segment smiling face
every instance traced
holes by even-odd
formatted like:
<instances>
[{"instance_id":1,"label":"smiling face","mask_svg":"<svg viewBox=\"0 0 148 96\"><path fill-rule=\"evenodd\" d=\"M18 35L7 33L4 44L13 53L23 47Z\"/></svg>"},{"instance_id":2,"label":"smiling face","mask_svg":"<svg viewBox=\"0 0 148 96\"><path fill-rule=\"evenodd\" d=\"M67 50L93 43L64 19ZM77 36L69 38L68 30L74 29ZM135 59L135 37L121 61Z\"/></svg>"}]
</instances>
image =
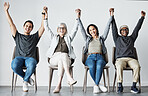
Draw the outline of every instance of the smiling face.
<instances>
[{"instance_id":1,"label":"smiling face","mask_svg":"<svg viewBox=\"0 0 148 96\"><path fill-rule=\"evenodd\" d=\"M23 27L24 29L24 34L26 35L30 35L31 30L32 32L33 27L32 23L28 22L27 21Z\"/></svg>"},{"instance_id":2,"label":"smiling face","mask_svg":"<svg viewBox=\"0 0 148 96\"><path fill-rule=\"evenodd\" d=\"M64 36L65 35L67 31L65 26L62 24L58 27L58 29L57 30L59 35L62 36Z\"/></svg>"},{"instance_id":3,"label":"smiling face","mask_svg":"<svg viewBox=\"0 0 148 96\"><path fill-rule=\"evenodd\" d=\"M120 31L122 36L127 36L129 32L129 31L127 27L123 27Z\"/></svg>"},{"instance_id":4,"label":"smiling face","mask_svg":"<svg viewBox=\"0 0 148 96\"><path fill-rule=\"evenodd\" d=\"M97 30L94 26L90 26L89 28L89 32L93 38L94 37L97 36Z\"/></svg>"}]
</instances>

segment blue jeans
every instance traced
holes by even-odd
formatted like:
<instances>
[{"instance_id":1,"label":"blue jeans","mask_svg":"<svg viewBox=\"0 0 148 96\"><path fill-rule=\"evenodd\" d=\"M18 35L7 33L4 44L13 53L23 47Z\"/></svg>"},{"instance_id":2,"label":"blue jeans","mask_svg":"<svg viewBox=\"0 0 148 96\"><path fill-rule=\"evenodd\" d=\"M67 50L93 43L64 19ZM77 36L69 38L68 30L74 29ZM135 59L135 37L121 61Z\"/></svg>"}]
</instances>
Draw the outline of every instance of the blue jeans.
<instances>
[{"instance_id":1,"label":"blue jeans","mask_svg":"<svg viewBox=\"0 0 148 96\"><path fill-rule=\"evenodd\" d=\"M106 63L102 55L100 54L92 54L88 56L86 61L85 64L85 65L89 67L89 70L90 74L96 85L99 85L100 80L102 75L103 69L103 68L106 64Z\"/></svg>"},{"instance_id":2,"label":"blue jeans","mask_svg":"<svg viewBox=\"0 0 148 96\"><path fill-rule=\"evenodd\" d=\"M34 58L30 57L25 57L17 56L19 57L15 57L12 62L11 65L11 67L14 72L15 73L22 77L24 81L28 82L29 80L29 79L34 72L37 64L37 62ZM26 68L26 72L24 72L22 68L24 66L26 66L27 70Z\"/></svg>"}]
</instances>

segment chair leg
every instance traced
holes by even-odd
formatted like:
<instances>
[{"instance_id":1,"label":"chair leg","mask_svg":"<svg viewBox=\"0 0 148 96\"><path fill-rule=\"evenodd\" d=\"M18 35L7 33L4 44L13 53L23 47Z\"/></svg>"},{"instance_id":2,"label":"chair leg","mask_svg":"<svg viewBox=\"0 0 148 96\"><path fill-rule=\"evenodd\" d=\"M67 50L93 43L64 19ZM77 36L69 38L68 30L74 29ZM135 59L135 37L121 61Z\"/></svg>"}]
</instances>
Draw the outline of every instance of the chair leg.
<instances>
[{"instance_id":1,"label":"chair leg","mask_svg":"<svg viewBox=\"0 0 148 96\"><path fill-rule=\"evenodd\" d=\"M17 74L15 74L14 86L14 92L15 90L17 79Z\"/></svg>"},{"instance_id":2,"label":"chair leg","mask_svg":"<svg viewBox=\"0 0 148 96\"><path fill-rule=\"evenodd\" d=\"M139 74L139 91L141 94L141 79Z\"/></svg>"},{"instance_id":3,"label":"chair leg","mask_svg":"<svg viewBox=\"0 0 148 96\"><path fill-rule=\"evenodd\" d=\"M36 71L35 69L34 76L35 83L34 86L34 90L36 93L37 89L37 85L36 76Z\"/></svg>"},{"instance_id":4,"label":"chair leg","mask_svg":"<svg viewBox=\"0 0 148 96\"><path fill-rule=\"evenodd\" d=\"M49 84L48 91L50 94L51 83L52 81L53 69L49 67Z\"/></svg>"},{"instance_id":5,"label":"chair leg","mask_svg":"<svg viewBox=\"0 0 148 96\"><path fill-rule=\"evenodd\" d=\"M106 72L108 83L108 92L110 92L110 84L109 81L110 83L109 78L109 72L107 67Z\"/></svg>"},{"instance_id":6,"label":"chair leg","mask_svg":"<svg viewBox=\"0 0 148 96\"><path fill-rule=\"evenodd\" d=\"M12 78L12 83L11 88L11 92L13 92L14 82L14 73L13 71Z\"/></svg>"},{"instance_id":7,"label":"chair leg","mask_svg":"<svg viewBox=\"0 0 148 96\"><path fill-rule=\"evenodd\" d=\"M103 71L103 75L104 85L106 88L106 84L105 75L104 68Z\"/></svg>"},{"instance_id":8,"label":"chair leg","mask_svg":"<svg viewBox=\"0 0 148 96\"><path fill-rule=\"evenodd\" d=\"M118 89L118 82L116 80L116 93Z\"/></svg>"},{"instance_id":9,"label":"chair leg","mask_svg":"<svg viewBox=\"0 0 148 96\"><path fill-rule=\"evenodd\" d=\"M70 68L70 73L73 79L73 67ZM70 85L71 92L73 93L73 85Z\"/></svg>"},{"instance_id":10,"label":"chair leg","mask_svg":"<svg viewBox=\"0 0 148 96\"><path fill-rule=\"evenodd\" d=\"M114 91L116 80L116 69L115 71L114 79L113 86L113 93Z\"/></svg>"},{"instance_id":11,"label":"chair leg","mask_svg":"<svg viewBox=\"0 0 148 96\"><path fill-rule=\"evenodd\" d=\"M86 92L87 80L87 75L88 69L85 69L85 74L83 86L83 91Z\"/></svg>"}]
</instances>

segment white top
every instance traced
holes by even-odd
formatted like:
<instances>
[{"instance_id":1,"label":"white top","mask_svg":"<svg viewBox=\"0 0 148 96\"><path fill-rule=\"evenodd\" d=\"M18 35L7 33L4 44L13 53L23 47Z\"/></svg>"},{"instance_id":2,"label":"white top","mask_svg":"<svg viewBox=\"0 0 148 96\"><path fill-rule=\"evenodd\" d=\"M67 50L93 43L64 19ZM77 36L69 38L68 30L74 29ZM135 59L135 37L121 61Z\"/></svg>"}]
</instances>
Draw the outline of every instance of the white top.
<instances>
[{"instance_id":1,"label":"white top","mask_svg":"<svg viewBox=\"0 0 148 96\"><path fill-rule=\"evenodd\" d=\"M49 49L48 48L46 56L50 58L51 58L55 50L57 45L58 45L59 39L59 35L58 34L54 34L51 30L48 25L48 20L44 20L44 25L45 31L49 32L48 33L48 36L51 41L51 43ZM75 59L76 57L74 53L73 48L71 44L71 43L73 40L78 30L78 24L79 26L78 21L76 18L76 22L72 31L71 34L65 34L64 39L67 45L68 49L68 54L70 58Z\"/></svg>"}]
</instances>

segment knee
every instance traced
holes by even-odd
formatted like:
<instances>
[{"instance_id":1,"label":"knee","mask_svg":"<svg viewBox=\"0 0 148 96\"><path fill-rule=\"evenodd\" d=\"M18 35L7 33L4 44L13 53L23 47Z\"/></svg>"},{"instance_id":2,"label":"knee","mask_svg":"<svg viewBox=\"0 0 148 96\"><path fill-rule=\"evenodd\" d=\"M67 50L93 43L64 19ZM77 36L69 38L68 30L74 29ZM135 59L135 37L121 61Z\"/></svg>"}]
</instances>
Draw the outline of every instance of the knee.
<instances>
[{"instance_id":1,"label":"knee","mask_svg":"<svg viewBox=\"0 0 148 96\"><path fill-rule=\"evenodd\" d=\"M11 66L12 70L16 72L17 71L19 67L18 64L20 63L19 60L15 59L14 59L11 64Z\"/></svg>"},{"instance_id":2,"label":"knee","mask_svg":"<svg viewBox=\"0 0 148 96\"><path fill-rule=\"evenodd\" d=\"M16 72L18 69L18 67L14 64L12 62L11 67L14 72Z\"/></svg>"},{"instance_id":3,"label":"knee","mask_svg":"<svg viewBox=\"0 0 148 96\"><path fill-rule=\"evenodd\" d=\"M140 66L139 65L135 65L134 68L136 70L140 70Z\"/></svg>"},{"instance_id":4,"label":"knee","mask_svg":"<svg viewBox=\"0 0 148 96\"><path fill-rule=\"evenodd\" d=\"M106 64L104 60L99 60L97 63L97 69L103 69L103 68L105 65Z\"/></svg>"},{"instance_id":5,"label":"knee","mask_svg":"<svg viewBox=\"0 0 148 96\"><path fill-rule=\"evenodd\" d=\"M92 68L93 70L95 66L92 65L94 64L89 64L88 66L91 71Z\"/></svg>"},{"instance_id":6,"label":"knee","mask_svg":"<svg viewBox=\"0 0 148 96\"><path fill-rule=\"evenodd\" d=\"M33 65L27 67L27 69L31 72L33 72L34 69L35 71L36 65L31 64Z\"/></svg>"},{"instance_id":7,"label":"knee","mask_svg":"<svg viewBox=\"0 0 148 96\"><path fill-rule=\"evenodd\" d=\"M118 71L118 69L123 69L123 68L122 64L119 63L118 65L118 63L115 65Z\"/></svg>"}]
</instances>

